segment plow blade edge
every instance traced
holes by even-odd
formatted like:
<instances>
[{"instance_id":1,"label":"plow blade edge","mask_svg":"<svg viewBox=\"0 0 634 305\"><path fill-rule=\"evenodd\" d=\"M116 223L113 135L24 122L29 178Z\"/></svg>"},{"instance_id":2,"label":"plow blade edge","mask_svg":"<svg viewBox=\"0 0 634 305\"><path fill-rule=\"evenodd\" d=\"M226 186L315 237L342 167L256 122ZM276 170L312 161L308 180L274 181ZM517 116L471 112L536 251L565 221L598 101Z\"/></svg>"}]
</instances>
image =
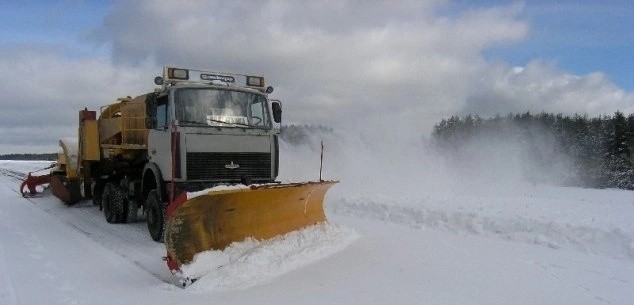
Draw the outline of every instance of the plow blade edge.
<instances>
[{"instance_id":1,"label":"plow blade edge","mask_svg":"<svg viewBox=\"0 0 634 305\"><path fill-rule=\"evenodd\" d=\"M273 185L254 186L250 188L211 192L207 194L189 199L168 215L165 230L165 243L168 255L178 266L190 263L195 254L209 250L222 250L233 242L238 242L250 237L260 240L266 239L326 221L323 206L323 200L326 192L337 181L326 181Z\"/></svg>"}]
</instances>

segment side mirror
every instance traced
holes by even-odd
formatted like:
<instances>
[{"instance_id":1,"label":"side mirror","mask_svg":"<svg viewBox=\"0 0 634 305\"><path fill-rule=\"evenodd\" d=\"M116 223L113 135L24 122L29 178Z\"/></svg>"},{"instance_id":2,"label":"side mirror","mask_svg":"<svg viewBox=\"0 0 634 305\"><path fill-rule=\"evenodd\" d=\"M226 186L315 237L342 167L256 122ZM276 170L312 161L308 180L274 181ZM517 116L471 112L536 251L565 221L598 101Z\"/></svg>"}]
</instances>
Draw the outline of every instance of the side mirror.
<instances>
[{"instance_id":1,"label":"side mirror","mask_svg":"<svg viewBox=\"0 0 634 305\"><path fill-rule=\"evenodd\" d=\"M273 116L274 122L279 123L281 123L282 119L282 111L281 102L276 100L272 102L272 106Z\"/></svg>"}]
</instances>

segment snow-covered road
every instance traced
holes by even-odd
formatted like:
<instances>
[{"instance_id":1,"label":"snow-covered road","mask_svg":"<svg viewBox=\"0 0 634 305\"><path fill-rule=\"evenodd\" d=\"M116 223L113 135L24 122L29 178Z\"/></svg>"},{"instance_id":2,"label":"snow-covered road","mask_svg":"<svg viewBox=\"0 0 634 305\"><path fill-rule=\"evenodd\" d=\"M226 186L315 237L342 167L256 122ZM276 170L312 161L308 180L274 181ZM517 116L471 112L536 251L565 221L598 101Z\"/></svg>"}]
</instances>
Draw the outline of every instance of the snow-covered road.
<instances>
[{"instance_id":1,"label":"snow-covered road","mask_svg":"<svg viewBox=\"0 0 634 305\"><path fill-rule=\"evenodd\" d=\"M368 194L363 197L335 193L326 199L327 214L331 225L325 228L312 228L300 234L270 243L244 243L235 248L249 255L232 256L228 253L218 253L218 257L230 261L222 275L210 274L184 291L166 283L172 279L161 259L164 253L163 245L151 241L142 220L134 224L112 225L106 223L100 211L88 202L67 208L49 194L26 200L16 192L18 184L14 178L0 174L0 304L368 304L634 304L634 196L625 191L543 187L500 193L483 192L450 197L399 198ZM2 161L0 167L23 173L41 167L41 164ZM327 237L315 238L314 232L321 232Z\"/></svg>"}]
</instances>

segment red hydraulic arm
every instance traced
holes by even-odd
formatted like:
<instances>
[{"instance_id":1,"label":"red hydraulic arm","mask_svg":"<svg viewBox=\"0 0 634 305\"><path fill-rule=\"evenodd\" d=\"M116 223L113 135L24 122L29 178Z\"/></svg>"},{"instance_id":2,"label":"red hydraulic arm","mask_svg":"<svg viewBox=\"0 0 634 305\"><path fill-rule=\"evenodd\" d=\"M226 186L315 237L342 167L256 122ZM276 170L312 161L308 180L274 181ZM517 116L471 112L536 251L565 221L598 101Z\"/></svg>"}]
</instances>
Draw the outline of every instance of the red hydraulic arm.
<instances>
[{"instance_id":1,"label":"red hydraulic arm","mask_svg":"<svg viewBox=\"0 0 634 305\"><path fill-rule=\"evenodd\" d=\"M37 194L36 186L44 184L50 183L51 174L48 174L40 176L33 176L30 172L22 183L20 187L20 191L23 197L33 196ZM25 186L29 190L25 192Z\"/></svg>"}]
</instances>

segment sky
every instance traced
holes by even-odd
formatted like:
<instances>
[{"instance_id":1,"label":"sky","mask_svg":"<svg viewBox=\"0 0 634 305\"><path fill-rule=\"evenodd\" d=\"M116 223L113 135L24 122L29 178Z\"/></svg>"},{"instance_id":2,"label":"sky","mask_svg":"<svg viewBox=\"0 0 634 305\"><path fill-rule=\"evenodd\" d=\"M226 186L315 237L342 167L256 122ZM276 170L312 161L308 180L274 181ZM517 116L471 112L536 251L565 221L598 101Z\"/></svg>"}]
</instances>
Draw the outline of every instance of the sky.
<instances>
[{"instance_id":1,"label":"sky","mask_svg":"<svg viewBox=\"0 0 634 305\"><path fill-rule=\"evenodd\" d=\"M484 117L513 112L547 112L596 115L611 114L618 110L628 113L634 113L634 61L630 59L634 49L634 5L627 1L449 1L443 0L411 1L88 1L3 1L0 10L0 85L3 109L0 113L0 153L55 152L59 138L76 136L77 112L85 108L96 110L122 96L133 96L154 90L153 80L165 65L265 75L275 90L271 97L283 100L285 123L324 125L341 130L357 131L372 137L423 137L443 118L453 115L477 114Z\"/></svg>"}]
</instances>

